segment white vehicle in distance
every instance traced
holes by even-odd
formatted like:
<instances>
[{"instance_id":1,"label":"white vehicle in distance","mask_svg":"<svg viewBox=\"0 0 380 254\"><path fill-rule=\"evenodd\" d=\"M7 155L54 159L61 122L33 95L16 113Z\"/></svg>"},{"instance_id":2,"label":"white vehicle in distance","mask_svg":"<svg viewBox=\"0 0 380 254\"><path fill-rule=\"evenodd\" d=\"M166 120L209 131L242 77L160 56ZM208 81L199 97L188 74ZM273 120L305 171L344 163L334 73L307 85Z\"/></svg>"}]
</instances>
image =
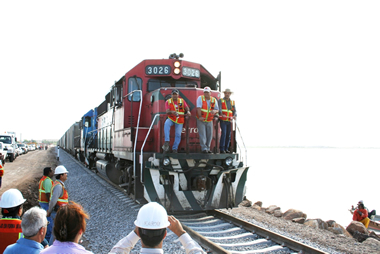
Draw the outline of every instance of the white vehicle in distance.
<instances>
[{"instance_id":1,"label":"white vehicle in distance","mask_svg":"<svg viewBox=\"0 0 380 254\"><path fill-rule=\"evenodd\" d=\"M22 151L22 154L24 154L28 153L28 149L26 144L21 143L17 143L18 149L19 147Z\"/></svg>"},{"instance_id":2,"label":"white vehicle in distance","mask_svg":"<svg viewBox=\"0 0 380 254\"><path fill-rule=\"evenodd\" d=\"M3 143L1 141L0 144L0 160L3 166L5 164L5 160L7 157L7 150L4 150L4 146L5 147Z\"/></svg>"}]
</instances>

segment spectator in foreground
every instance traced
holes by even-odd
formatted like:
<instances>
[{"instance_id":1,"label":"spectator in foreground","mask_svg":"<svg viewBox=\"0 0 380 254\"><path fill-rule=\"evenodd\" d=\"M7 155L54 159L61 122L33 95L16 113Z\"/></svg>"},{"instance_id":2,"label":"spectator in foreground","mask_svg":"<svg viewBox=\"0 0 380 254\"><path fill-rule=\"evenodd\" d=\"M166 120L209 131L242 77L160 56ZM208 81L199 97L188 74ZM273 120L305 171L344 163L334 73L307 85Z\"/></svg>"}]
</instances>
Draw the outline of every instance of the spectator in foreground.
<instances>
[{"instance_id":1,"label":"spectator in foreground","mask_svg":"<svg viewBox=\"0 0 380 254\"><path fill-rule=\"evenodd\" d=\"M41 252L44 248L41 243L44 239L47 231L47 227L48 223L46 216L46 211L38 207L33 207L24 214L22 219L21 226L24 237L17 240L15 244L10 245L5 249L4 254L14 254L25 253L36 254Z\"/></svg>"},{"instance_id":2,"label":"spectator in foreground","mask_svg":"<svg viewBox=\"0 0 380 254\"><path fill-rule=\"evenodd\" d=\"M56 180L53 184L51 191L50 199L49 204L49 208L47 212L47 216L51 218L52 224L51 228L54 228L54 222L57 211L62 207L68 204L68 201L69 195L67 191L66 187L64 183L67 179L68 175L67 174L68 172L66 168L62 165L58 166L57 166L55 170ZM54 232L51 232L51 236L49 240L49 245L52 245L55 239Z\"/></svg>"},{"instance_id":3,"label":"spectator in foreground","mask_svg":"<svg viewBox=\"0 0 380 254\"><path fill-rule=\"evenodd\" d=\"M205 253L202 249L183 229L180 222L175 217L171 216L168 217L165 208L156 202L150 202L140 209L135 222L135 229L117 243L110 252L110 254L129 254L140 238L142 247L140 254L141 253L163 253L162 249L163 241L167 234L166 229L167 227L178 236L180 241L185 249L186 253L197 254L201 253L201 254Z\"/></svg>"},{"instance_id":4,"label":"spectator in foreground","mask_svg":"<svg viewBox=\"0 0 380 254\"><path fill-rule=\"evenodd\" d=\"M0 220L0 253L2 253L8 245L15 243L18 239L22 238L21 218L20 218L23 212L23 203L27 200L23 198L23 197L20 191L16 189L9 189L2 194L0 202L1 212L3 217Z\"/></svg>"},{"instance_id":5,"label":"spectator in foreground","mask_svg":"<svg viewBox=\"0 0 380 254\"><path fill-rule=\"evenodd\" d=\"M54 173L51 167L45 167L43 171L43 177L40 179L39 184L39 198L38 200L41 208L43 208L47 212L49 208L49 204L53 182L52 178L54 175ZM48 242L50 240L53 223L53 221L51 217L47 217L49 223L47 231L46 236L45 236Z\"/></svg>"},{"instance_id":6,"label":"spectator in foreground","mask_svg":"<svg viewBox=\"0 0 380 254\"><path fill-rule=\"evenodd\" d=\"M56 239L53 244L53 245L46 249L40 252L45 254L62 253L90 254L93 252L88 251L82 246L78 244L86 228L86 220L90 216L84 211L80 205L72 201L70 201L68 205L60 207L58 210L55 218L53 231Z\"/></svg>"}]
</instances>

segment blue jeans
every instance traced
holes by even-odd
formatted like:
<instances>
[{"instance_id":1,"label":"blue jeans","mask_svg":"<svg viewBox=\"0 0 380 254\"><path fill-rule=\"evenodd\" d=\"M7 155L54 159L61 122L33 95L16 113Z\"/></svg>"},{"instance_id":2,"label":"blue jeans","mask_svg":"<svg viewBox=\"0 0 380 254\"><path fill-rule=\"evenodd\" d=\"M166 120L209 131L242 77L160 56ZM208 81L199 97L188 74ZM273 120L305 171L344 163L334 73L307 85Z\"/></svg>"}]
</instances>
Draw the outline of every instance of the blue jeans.
<instances>
[{"instance_id":1,"label":"blue jeans","mask_svg":"<svg viewBox=\"0 0 380 254\"><path fill-rule=\"evenodd\" d=\"M45 238L48 242L49 241L51 236L53 223L53 219L51 217L47 217L47 219L49 222L49 224L47 228L47 232ZM40 203L41 208L47 211L49 207L49 204L47 203L41 203L40 201L39 205Z\"/></svg>"},{"instance_id":2,"label":"blue jeans","mask_svg":"<svg viewBox=\"0 0 380 254\"><path fill-rule=\"evenodd\" d=\"M183 124L179 124L175 123L169 119L166 119L164 126L165 141L170 141L170 131L172 126L175 125L175 138L172 149L174 150L178 150L178 146L179 146L181 140L181 136Z\"/></svg>"},{"instance_id":3,"label":"blue jeans","mask_svg":"<svg viewBox=\"0 0 380 254\"><path fill-rule=\"evenodd\" d=\"M221 134L220 143L220 151L227 151L229 147L231 136L231 122L227 121L220 121Z\"/></svg>"},{"instance_id":4,"label":"blue jeans","mask_svg":"<svg viewBox=\"0 0 380 254\"><path fill-rule=\"evenodd\" d=\"M54 228L54 220L56 216L56 214L57 212L53 210L51 214L52 222L48 225L52 225L52 228ZM53 233L52 231L51 236L49 240L49 244L50 246L53 245L54 240L56 239L54 235L54 231Z\"/></svg>"}]
</instances>

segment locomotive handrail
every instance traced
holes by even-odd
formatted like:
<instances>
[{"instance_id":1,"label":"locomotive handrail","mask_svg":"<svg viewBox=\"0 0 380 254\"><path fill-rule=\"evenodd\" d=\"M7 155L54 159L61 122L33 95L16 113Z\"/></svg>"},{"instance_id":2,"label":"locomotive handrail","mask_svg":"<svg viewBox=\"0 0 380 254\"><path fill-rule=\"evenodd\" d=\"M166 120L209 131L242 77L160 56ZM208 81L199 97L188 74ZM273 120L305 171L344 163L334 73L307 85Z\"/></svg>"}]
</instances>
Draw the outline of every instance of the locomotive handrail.
<instances>
[{"instance_id":1,"label":"locomotive handrail","mask_svg":"<svg viewBox=\"0 0 380 254\"><path fill-rule=\"evenodd\" d=\"M238 131L239 135L244 147L245 155L245 165L247 165L247 150L243 139L239 128L235 119L236 128ZM240 147L238 144L239 148L240 150Z\"/></svg>"},{"instance_id":2,"label":"locomotive handrail","mask_svg":"<svg viewBox=\"0 0 380 254\"><path fill-rule=\"evenodd\" d=\"M143 149L145 145L146 141L147 140L154 123L156 118L160 116L161 115L167 114L165 113L158 113L157 115L156 113L149 128L148 133L147 133L141 148L141 154L140 152L141 160L142 162L143 154ZM142 178L143 172L143 163L140 163L140 181L143 185L144 184L143 177Z\"/></svg>"},{"instance_id":3,"label":"locomotive handrail","mask_svg":"<svg viewBox=\"0 0 380 254\"><path fill-rule=\"evenodd\" d=\"M136 130L135 140L134 145L133 158L133 176L136 176L136 158L135 160L136 152L136 147L138 135L139 127L141 112L142 103L143 99L142 94L142 90L133 90L133 91L124 96L123 95L123 99L132 94L136 92L139 92L140 94L140 104L139 109L138 120ZM131 102L132 104L133 102L133 97ZM140 177L141 179L141 176Z\"/></svg>"}]
</instances>

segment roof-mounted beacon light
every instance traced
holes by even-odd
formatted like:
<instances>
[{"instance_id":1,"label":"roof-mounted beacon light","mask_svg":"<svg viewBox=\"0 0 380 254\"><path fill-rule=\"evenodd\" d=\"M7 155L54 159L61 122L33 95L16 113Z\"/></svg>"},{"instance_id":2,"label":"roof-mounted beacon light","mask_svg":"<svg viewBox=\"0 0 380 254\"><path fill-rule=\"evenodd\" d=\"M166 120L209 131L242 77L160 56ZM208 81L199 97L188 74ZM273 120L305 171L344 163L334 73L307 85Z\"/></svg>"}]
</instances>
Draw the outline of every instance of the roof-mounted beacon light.
<instances>
[{"instance_id":1,"label":"roof-mounted beacon light","mask_svg":"<svg viewBox=\"0 0 380 254\"><path fill-rule=\"evenodd\" d=\"M175 53L171 54L170 53L169 59L177 59L185 57L184 56L184 55L185 54L181 53L178 55Z\"/></svg>"}]
</instances>

